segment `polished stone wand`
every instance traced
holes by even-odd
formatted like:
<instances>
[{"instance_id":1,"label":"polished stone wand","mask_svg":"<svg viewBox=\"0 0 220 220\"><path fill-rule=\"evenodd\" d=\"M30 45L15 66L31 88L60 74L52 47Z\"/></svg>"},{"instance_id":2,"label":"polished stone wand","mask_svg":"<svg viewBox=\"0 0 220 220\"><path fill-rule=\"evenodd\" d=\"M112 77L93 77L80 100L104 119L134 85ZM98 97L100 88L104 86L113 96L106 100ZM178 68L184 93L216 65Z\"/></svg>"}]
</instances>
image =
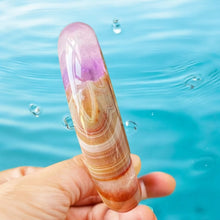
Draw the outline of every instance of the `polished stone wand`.
<instances>
[{"instance_id":1,"label":"polished stone wand","mask_svg":"<svg viewBox=\"0 0 220 220\"><path fill-rule=\"evenodd\" d=\"M95 33L91 27L83 23L77 22L69 25L61 32L58 43L58 52L61 71L65 90L70 111L79 143L84 157L84 162L93 180L99 194L105 204L110 208L117 211L125 212L135 207L141 199L141 189L130 158L130 150L112 86L102 53L97 39Z\"/></svg>"}]
</instances>

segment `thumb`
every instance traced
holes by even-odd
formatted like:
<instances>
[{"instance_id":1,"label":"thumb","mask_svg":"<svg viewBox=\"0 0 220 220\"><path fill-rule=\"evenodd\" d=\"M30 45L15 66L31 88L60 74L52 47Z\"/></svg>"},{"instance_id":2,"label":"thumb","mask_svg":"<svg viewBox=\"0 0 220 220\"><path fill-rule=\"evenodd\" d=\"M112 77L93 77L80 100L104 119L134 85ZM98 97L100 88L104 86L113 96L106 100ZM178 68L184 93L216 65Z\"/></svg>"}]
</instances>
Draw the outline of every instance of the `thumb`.
<instances>
[{"instance_id":1,"label":"thumb","mask_svg":"<svg viewBox=\"0 0 220 220\"><path fill-rule=\"evenodd\" d=\"M7 188L6 190L0 188L0 192L4 191L16 196L17 195L22 196L26 200L30 199L33 203L35 200L35 196L38 198L42 196L46 202L48 197L57 197L68 202L69 206L74 205L86 205L94 203L101 202L93 182L88 171L83 162L83 155L78 155L71 159L60 162L45 168L39 170L21 178L11 180L6 184L0 185ZM131 155L133 163L137 174L140 169L140 158L135 155ZM4 171L8 178L10 178L9 174L13 173ZM20 170L20 168L16 168L16 169ZM27 173L23 174L26 175Z\"/></svg>"},{"instance_id":2,"label":"thumb","mask_svg":"<svg viewBox=\"0 0 220 220\"><path fill-rule=\"evenodd\" d=\"M78 156L68 160L67 160L39 170L35 172L22 177L15 178L0 185L0 219L65 219L68 211L71 205L75 205L76 202L91 194L97 194L92 181L82 161L82 156Z\"/></svg>"},{"instance_id":3,"label":"thumb","mask_svg":"<svg viewBox=\"0 0 220 220\"><path fill-rule=\"evenodd\" d=\"M47 182L49 176L52 184L61 189L69 195L71 205L86 205L94 203L101 202L101 200L98 194L94 184L88 171L83 161L83 154L76 156L71 159L55 164L49 167L45 168L41 175L41 178L43 178L43 174L44 172L44 177ZM134 167L136 174L140 173L141 164L141 160L137 155L131 154L132 163Z\"/></svg>"},{"instance_id":4,"label":"thumb","mask_svg":"<svg viewBox=\"0 0 220 220\"><path fill-rule=\"evenodd\" d=\"M50 166L45 168L34 174L29 174L31 175L26 176L26 181L30 183L40 185L38 186L46 187L46 186L58 191L61 194L65 195L66 199L68 200L70 205L74 205L78 202L91 195L97 196L98 195L95 188L94 184L87 169L84 164L82 155L78 155L68 160L63 161Z\"/></svg>"},{"instance_id":5,"label":"thumb","mask_svg":"<svg viewBox=\"0 0 220 220\"><path fill-rule=\"evenodd\" d=\"M30 174L29 177L32 181L37 182L41 185L49 185L61 190L62 193L66 194L70 202L70 205L86 205L94 203L101 202L101 200L96 190L95 186L87 169L83 161L83 154L76 156L71 159L55 164L44 169L32 175L32 178ZM141 164L140 158L136 155L131 154L132 161L136 174L138 174L140 170Z\"/></svg>"}]
</instances>

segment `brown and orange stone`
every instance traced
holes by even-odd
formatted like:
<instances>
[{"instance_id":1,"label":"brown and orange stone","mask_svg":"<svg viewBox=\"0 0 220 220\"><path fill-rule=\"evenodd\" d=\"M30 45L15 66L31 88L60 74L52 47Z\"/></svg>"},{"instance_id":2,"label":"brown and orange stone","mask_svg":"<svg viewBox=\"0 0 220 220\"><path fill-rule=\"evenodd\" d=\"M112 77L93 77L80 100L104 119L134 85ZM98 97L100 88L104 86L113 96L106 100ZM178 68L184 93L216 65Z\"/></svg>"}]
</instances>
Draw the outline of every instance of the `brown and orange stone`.
<instances>
[{"instance_id":1,"label":"brown and orange stone","mask_svg":"<svg viewBox=\"0 0 220 220\"><path fill-rule=\"evenodd\" d=\"M97 38L92 28L86 24L78 22L68 25L60 34L58 45L58 52L61 71L65 90L69 107L80 146L84 156L84 160L99 193L104 203L114 210L124 212L136 207L141 198L141 189L130 158L130 150L113 89Z\"/></svg>"}]
</instances>

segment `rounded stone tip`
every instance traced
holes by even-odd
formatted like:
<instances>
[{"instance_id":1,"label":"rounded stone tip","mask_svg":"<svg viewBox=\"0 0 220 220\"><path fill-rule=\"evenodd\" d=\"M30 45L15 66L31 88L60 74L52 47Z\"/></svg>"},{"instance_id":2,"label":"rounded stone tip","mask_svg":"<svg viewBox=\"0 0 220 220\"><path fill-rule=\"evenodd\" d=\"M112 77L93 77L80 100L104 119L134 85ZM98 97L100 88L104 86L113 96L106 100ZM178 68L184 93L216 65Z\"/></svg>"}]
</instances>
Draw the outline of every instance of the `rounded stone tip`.
<instances>
[{"instance_id":1,"label":"rounded stone tip","mask_svg":"<svg viewBox=\"0 0 220 220\"><path fill-rule=\"evenodd\" d=\"M67 74L72 76L73 78L77 78L78 80L85 81L89 80L96 81L106 72L105 65L101 50L97 39L94 31L89 25L80 22L76 22L68 25L63 30L60 35L58 43L58 54L60 62L61 70L63 76Z\"/></svg>"}]
</instances>

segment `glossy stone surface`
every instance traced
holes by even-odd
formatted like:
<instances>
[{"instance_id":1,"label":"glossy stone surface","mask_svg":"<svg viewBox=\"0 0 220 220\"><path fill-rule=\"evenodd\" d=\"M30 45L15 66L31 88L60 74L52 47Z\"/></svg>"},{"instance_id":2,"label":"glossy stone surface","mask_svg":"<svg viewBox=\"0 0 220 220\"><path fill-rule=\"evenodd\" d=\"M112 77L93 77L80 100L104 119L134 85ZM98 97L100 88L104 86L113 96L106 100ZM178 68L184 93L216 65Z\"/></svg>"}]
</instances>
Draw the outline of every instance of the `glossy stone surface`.
<instances>
[{"instance_id":1,"label":"glossy stone surface","mask_svg":"<svg viewBox=\"0 0 220 220\"><path fill-rule=\"evenodd\" d=\"M80 146L84 156L85 163L96 185L97 190L105 203L111 208L118 211L127 211L135 207L141 199L141 190L131 161L129 146L112 86L97 38L92 28L85 24L81 23L74 23L67 26L61 33L58 44L58 52L62 76L63 80L69 107Z\"/></svg>"},{"instance_id":2,"label":"glossy stone surface","mask_svg":"<svg viewBox=\"0 0 220 220\"><path fill-rule=\"evenodd\" d=\"M61 71L64 78L68 77L68 72L76 79L81 81L85 81L89 80L96 81L100 76L104 75L105 70L105 66L99 44L92 28L87 25L83 23L77 22L79 23L74 23L69 25L61 32L58 45L58 51L60 62ZM65 87L68 80L64 81Z\"/></svg>"}]
</instances>

